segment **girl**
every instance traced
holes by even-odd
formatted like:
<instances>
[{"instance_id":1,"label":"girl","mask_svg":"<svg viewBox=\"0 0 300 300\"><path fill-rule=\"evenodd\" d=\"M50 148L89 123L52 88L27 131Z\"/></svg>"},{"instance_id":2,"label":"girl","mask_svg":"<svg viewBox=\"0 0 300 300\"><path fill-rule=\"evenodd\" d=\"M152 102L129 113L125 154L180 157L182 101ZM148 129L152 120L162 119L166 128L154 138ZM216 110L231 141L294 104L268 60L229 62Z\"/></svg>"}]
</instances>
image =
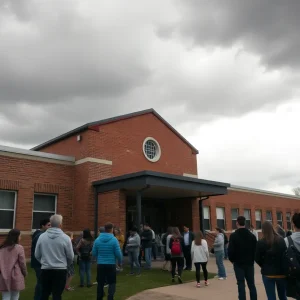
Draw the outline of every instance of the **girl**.
<instances>
[{"instance_id":1,"label":"girl","mask_svg":"<svg viewBox=\"0 0 300 300\"><path fill-rule=\"evenodd\" d=\"M217 234L213 245L214 249L214 253L216 258L216 262L218 269L218 274L216 277L220 280L225 280L226 278L226 271L224 265L223 258L224 260L224 235L221 228L216 228Z\"/></svg>"},{"instance_id":2,"label":"girl","mask_svg":"<svg viewBox=\"0 0 300 300\"><path fill-rule=\"evenodd\" d=\"M208 279L207 264L209 257L208 245L206 240L205 240L201 231L197 233L196 232L194 241L192 242L191 253L192 261L194 261L194 263L196 270L196 279L197 283L196 285L199 289L200 287L200 267L202 267L205 282L205 286L209 286Z\"/></svg>"},{"instance_id":3,"label":"girl","mask_svg":"<svg viewBox=\"0 0 300 300\"><path fill-rule=\"evenodd\" d=\"M140 251L141 241L139 234L137 232L137 227L133 227L130 232L130 236L128 238L127 245L126 245L128 253L129 260L130 264L131 270L129 275L135 275L140 276L140 272L139 255ZM136 267L136 273L134 273L134 264Z\"/></svg>"},{"instance_id":4,"label":"girl","mask_svg":"<svg viewBox=\"0 0 300 300\"><path fill-rule=\"evenodd\" d=\"M74 261L72 264L67 267L67 277L65 289L67 291L73 291L74 289L74 288L70 286L72 280L75 274L75 272ZM69 236L73 245L73 241L74 237L72 232L67 232L66 234ZM74 245L73 247L74 250Z\"/></svg>"},{"instance_id":5,"label":"girl","mask_svg":"<svg viewBox=\"0 0 300 300\"><path fill-rule=\"evenodd\" d=\"M123 254L123 248L125 240L124 236L121 232L121 230L117 227L115 227L114 232L114 234L117 239L119 243L120 248ZM122 271L122 261L119 261L117 267L117 271Z\"/></svg>"},{"instance_id":6,"label":"girl","mask_svg":"<svg viewBox=\"0 0 300 300\"><path fill-rule=\"evenodd\" d=\"M2 293L2 300L18 300L19 298L20 291L25 289L25 279L27 272L25 257L24 249L19 243L21 239L21 235L19 229L13 229L9 232L5 241L0 248L0 290Z\"/></svg>"},{"instance_id":7,"label":"girl","mask_svg":"<svg viewBox=\"0 0 300 300\"><path fill-rule=\"evenodd\" d=\"M268 300L276 300L276 296L275 287L276 286L279 299L282 300L287 300L286 291L286 279L284 274L283 261L283 256L286 250L286 244L284 240L274 229L271 223L267 221L262 226L262 231L263 237L257 244L255 259L256 263L261 267L261 271L264 284Z\"/></svg>"},{"instance_id":8,"label":"girl","mask_svg":"<svg viewBox=\"0 0 300 300\"><path fill-rule=\"evenodd\" d=\"M92 287L91 278L91 253L93 246L94 239L93 238L89 229L84 229L82 237L78 244L76 248L76 254L77 252L79 258L80 280L80 287L84 287L84 278L86 274L87 282L87 287Z\"/></svg>"},{"instance_id":9,"label":"girl","mask_svg":"<svg viewBox=\"0 0 300 300\"><path fill-rule=\"evenodd\" d=\"M182 277L181 279L182 272L184 265L184 257L183 252L184 244L184 240L179 231L178 227L174 227L173 230L172 236L171 236L169 244L169 248L171 251L172 277L172 282L175 282L175 275L176 267L177 265L178 273L178 282L182 284Z\"/></svg>"}]
</instances>

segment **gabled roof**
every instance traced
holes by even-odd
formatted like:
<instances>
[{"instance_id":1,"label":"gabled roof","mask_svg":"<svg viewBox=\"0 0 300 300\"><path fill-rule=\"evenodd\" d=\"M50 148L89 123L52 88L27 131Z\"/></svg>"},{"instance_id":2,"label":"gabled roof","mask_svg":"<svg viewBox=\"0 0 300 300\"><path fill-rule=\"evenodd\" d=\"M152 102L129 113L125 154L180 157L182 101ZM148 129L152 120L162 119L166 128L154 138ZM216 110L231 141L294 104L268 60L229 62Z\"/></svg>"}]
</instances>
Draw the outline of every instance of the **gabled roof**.
<instances>
[{"instance_id":1,"label":"gabled roof","mask_svg":"<svg viewBox=\"0 0 300 300\"><path fill-rule=\"evenodd\" d=\"M122 115L114 117L93 122L87 123L70 131L50 140L34 147L31 149L36 151L40 150L45 147L58 142L64 139L84 131L89 129L93 129L97 126L103 125L111 123L144 115L152 113L154 115L163 123L175 134L185 143L191 148L194 154L198 154L200 152L191 144L173 127L153 109L144 110L127 114Z\"/></svg>"}]
</instances>

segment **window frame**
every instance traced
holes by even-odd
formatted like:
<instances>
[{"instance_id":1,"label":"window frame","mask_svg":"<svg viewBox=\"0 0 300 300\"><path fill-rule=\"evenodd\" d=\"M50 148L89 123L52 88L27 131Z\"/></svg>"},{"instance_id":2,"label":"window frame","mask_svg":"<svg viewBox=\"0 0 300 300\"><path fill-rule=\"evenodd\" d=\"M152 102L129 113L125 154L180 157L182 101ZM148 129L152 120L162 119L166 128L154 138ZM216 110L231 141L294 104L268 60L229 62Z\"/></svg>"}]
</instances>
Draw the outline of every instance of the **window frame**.
<instances>
[{"instance_id":1,"label":"window frame","mask_svg":"<svg viewBox=\"0 0 300 300\"><path fill-rule=\"evenodd\" d=\"M223 217L222 221L223 219L224 224L224 228L222 228L220 227L222 229L226 231L226 218L225 207L216 207L216 215L217 223L217 227L219 227L218 225L218 220L222 220L220 219L218 219L217 214L217 209L222 209L223 211Z\"/></svg>"},{"instance_id":2,"label":"window frame","mask_svg":"<svg viewBox=\"0 0 300 300\"><path fill-rule=\"evenodd\" d=\"M209 229L203 228L203 231L211 231L211 211L210 206L203 206L203 213L202 211L203 215L203 221L206 220L208 220L209 224ZM205 219L205 216L204 211L207 207L208 211L208 214L209 218L207 219ZM204 223L203 226L205 226Z\"/></svg>"},{"instance_id":3,"label":"window frame","mask_svg":"<svg viewBox=\"0 0 300 300\"><path fill-rule=\"evenodd\" d=\"M273 223L273 214L272 210L266 210L266 221ZM271 215L271 219L269 219L267 218L268 214L269 212Z\"/></svg>"},{"instance_id":4,"label":"window frame","mask_svg":"<svg viewBox=\"0 0 300 300\"><path fill-rule=\"evenodd\" d=\"M2 211L12 211L14 212L13 219L13 224L12 228L8 229L4 229L0 228L0 232L4 232L4 233L8 232L15 227L16 219L17 203L17 198L18 192L15 190L10 190L0 189L0 191L5 192L13 193L15 194L14 201L14 207L13 211L12 209L0 209Z\"/></svg>"},{"instance_id":5,"label":"window frame","mask_svg":"<svg viewBox=\"0 0 300 300\"><path fill-rule=\"evenodd\" d=\"M256 209L255 212L255 229L258 230L262 230L262 210L260 209ZM260 220L257 220L256 215L257 212L261 213L260 214ZM260 229L259 227L258 229L257 222L260 222Z\"/></svg>"},{"instance_id":6,"label":"window frame","mask_svg":"<svg viewBox=\"0 0 300 300\"><path fill-rule=\"evenodd\" d=\"M33 198L32 215L31 230L33 232L37 230L39 228L32 228L33 227L34 219L34 213L51 213L56 214L57 212L57 199L58 195L57 194L47 193L38 193L34 192ZM35 211L34 208L34 199L35 195L49 196L53 196L55 199L55 209L54 213L53 211Z\"/></svg>"},{"instance_id":7,"label":"window frame","mask_svg":"<svg viewBox=\"0 0 300 300\"><path fill-rule=\"evenodd\" d=\"M252 218L251 213L251 209L245 208L244 209L244 214L243 214L246 220L245 224L246 228L250 229L251 223L252 223L251 220L251 216ZM245 215L245 211L249 211L249 219L247 219ZM248 222L250 223L247 223Z\"/></svg>"},{"instance_id":8,"label":"window frame","mask_svg":"<svg viewBox=\"0 0 300 300\"><path fill-rule=\"evenodd\" d=\"M287 230L292 230L292 213L290 212L286 212L286 220ZM288 218L288 214L289 216L289 221Z\"/></svg>"},{"instance_id":9,"label":"window frame","mask_svg":"<svg viewBox=\"0 0 300 300\"><path fill-rule=\"evenodd\" d=\"M146 159L151 162L154 163L160 160L161 156L161 152L162 152L160 145L157 140L152 137L147 137L143 142L143 146L142 144L143 149L143 153ZM157 152L155 156L152 159L148 157L148 156L145 150L145 146L149 141L154 143L155 145L156 143Z\"/></svg>"},{"instance_id":10,"label":"window frame","mask_svg":"<svg viewBox=\"0 0 300 300\"><path fill-rule=\"evenodd\" d=\"M237 219L239 215L239 208L231 208L231 219L232 225L231 223L232 227L232 230L236 230L237 228L237 224L236 226ZM232 211L235 210L237 211L237 218L235 219L232 218ZM234 222L236 223L233 223Z\"/></svg>"},{"instance_id":11,"label":"window frame","mask_svg":"<svg viewBox=\"0 0 300 300\"><path fill-rule=\"evenodd\" d=\"M284 229L283 219L283 215L282 211L276 211L276 216L277 224L278 224ZM278 219L278 214L281 214L281 220Z\"/></svg>"}]
</instances>

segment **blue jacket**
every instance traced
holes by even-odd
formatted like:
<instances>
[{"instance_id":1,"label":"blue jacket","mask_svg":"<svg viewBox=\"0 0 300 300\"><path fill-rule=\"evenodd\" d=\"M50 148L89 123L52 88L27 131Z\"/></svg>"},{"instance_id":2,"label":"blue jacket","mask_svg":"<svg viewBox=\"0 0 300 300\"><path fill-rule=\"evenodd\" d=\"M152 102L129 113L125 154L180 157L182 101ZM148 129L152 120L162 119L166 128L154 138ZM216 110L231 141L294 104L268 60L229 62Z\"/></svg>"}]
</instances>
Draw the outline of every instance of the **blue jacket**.
<instances>
[{"instance_id":1,"label":"blue jacket","mask_svg":"<svg viewBox=\"0 0 300 300\"><path fill-rule=\"evenodd\" d=\"M41 264L40 263L35 257L35 251L37 242L41 234L43 234L43 231L39 230L38 230L36 231L35 231L32 237L31 252L31 268L41 268Z\"/></svg>"},{"instance_id":2,"label":"blue jacket","mask_svg":"<svg viewBox=\"0 0 300 300\"><path fill-rule=\"evenodd\" d=\"M118 240L115 238L113 234L109 233L101 233L99 237L96 240L93 247L92 251L92 255L97 259L97 263L100 264L104 264L115 265L117 258L120 262L122 259L122 253L119 244Z\"/></svg>"}]
</instances>

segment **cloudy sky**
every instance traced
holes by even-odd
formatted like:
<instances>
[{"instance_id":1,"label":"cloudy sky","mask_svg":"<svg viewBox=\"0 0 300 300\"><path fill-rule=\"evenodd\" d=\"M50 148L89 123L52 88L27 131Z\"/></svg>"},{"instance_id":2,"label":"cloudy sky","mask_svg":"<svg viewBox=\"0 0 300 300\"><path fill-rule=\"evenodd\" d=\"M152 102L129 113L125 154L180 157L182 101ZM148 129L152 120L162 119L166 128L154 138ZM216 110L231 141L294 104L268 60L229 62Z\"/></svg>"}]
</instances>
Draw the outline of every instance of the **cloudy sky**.
<instances>
[{"instance_id":1,"label":"cloudy sky","mask_svg":"<svg viewBox=\"0 0 300 300\"><path fill-rule=\"evenodd\" d=\"M292 188L300 185L299 135L300 121L300 35L299 0L254 0L250 1L230 0L159 0L108 0L43 0L0 0L0 144L28 148L87 122L134 111L153 107L199 149L199 177L229 182L233 184L290 193Z\"/></svg>"}]
</instances>

